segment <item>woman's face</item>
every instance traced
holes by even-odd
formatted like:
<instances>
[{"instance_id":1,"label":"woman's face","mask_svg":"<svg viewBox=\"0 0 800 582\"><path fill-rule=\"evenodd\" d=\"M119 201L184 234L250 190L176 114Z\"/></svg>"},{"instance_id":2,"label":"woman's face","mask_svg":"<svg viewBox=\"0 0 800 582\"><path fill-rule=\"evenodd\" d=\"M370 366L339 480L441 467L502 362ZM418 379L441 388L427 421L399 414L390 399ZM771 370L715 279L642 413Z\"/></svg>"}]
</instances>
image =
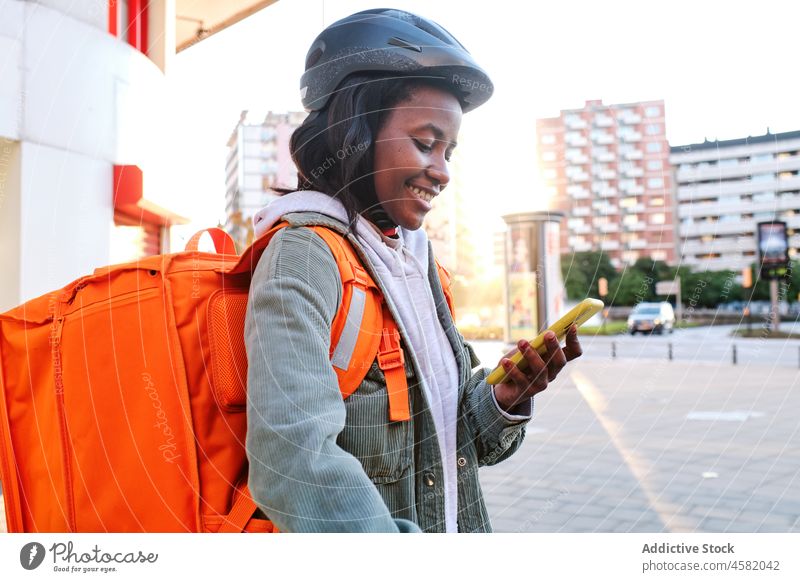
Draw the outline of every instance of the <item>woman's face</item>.
<instances>
[{"instance_id":1,"label":"woman's face","mask_svg":"<svg viewBox=\"0 0 800 582\"><path fill-rule=\"evenodd\" d=\"M374 183L378 201L389 216L396 224L409 230L416 230L421 226L424 218L431 209L430 201L444 189L449 181L447 165L451 154L455 147L462 116L461 107L456 97L450 93L433 87L424 86L415 89L410 98L397 104L387 118L376 139L374 159Z\"/></svg>"}]
</instances>

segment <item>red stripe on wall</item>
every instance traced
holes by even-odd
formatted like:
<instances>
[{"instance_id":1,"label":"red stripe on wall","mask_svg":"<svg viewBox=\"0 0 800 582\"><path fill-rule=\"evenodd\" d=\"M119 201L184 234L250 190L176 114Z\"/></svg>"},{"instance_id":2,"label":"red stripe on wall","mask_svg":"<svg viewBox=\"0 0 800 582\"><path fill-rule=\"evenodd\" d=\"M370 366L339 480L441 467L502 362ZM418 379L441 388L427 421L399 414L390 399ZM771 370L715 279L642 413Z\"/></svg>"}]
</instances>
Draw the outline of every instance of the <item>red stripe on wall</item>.
<instances>
[{"instance_id":1,"label":"red stripe on wall","mask_svg":"<svg viewBox=\"0 0 800 582\"><path fill-rule=\"evenodd\" d=\"M109 0L108 13L108 32L112 35L116 37L118 33L117 4L117 0Z\"/></svg>"},{"instance_id":2,"label":"red stripe on wall","mask_svg":"<svg viewBox=\"0 0 800 582\"><path fill-rule=\"evenodd\" d=\"M128 32L128 43L143 53L147 55L147 38L148 28L147 24L148 16L147 12L148 4L148 0L129 0L128 5L128 17L129 21Z\"/></svg>"}]
</instances>

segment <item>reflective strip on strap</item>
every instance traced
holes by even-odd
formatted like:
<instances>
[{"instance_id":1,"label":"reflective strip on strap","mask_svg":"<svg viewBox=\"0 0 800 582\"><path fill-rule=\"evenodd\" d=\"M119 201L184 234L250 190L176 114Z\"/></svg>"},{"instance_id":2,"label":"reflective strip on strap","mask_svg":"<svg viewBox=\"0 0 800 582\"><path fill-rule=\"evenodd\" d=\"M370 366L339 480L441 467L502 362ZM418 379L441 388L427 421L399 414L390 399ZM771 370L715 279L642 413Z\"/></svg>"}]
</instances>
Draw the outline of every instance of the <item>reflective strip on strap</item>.
<instances>
[{"instance_id":1,"label":"reflective strip on strap","mask_svg":"<svg viewBox=\"0 0 800 582\"><path fill-rule=\"evenodd\" d=\"M334 351L331 361L333 366L342 370L348 370L353 355L358 337L360 332L364 314L366 299L366 294L365 290L357 287L352 287L351 299L345 323L337 345Z\"/></svg>"}]
</instances>

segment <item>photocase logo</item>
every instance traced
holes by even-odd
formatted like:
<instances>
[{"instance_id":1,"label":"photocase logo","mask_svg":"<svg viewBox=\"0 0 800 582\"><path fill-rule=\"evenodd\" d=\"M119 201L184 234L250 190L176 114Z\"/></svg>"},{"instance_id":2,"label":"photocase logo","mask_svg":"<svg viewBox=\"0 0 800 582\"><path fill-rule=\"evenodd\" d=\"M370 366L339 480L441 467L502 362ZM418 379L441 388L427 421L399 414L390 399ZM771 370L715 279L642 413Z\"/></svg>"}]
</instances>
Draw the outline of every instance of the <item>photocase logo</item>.
<instances>
[{"instance_id":1,"label":"photocase logo","mask_svg":"<svg viewBox=\"0 0 800 582\"><path fill-rule=\"evenodd\" d=\"M20 562L23 568L27 570L32 570L37 568L44 560L46 552L44 546L37 542L30 542L23 546L20 552Z\"/></svg>"}]
</instances>

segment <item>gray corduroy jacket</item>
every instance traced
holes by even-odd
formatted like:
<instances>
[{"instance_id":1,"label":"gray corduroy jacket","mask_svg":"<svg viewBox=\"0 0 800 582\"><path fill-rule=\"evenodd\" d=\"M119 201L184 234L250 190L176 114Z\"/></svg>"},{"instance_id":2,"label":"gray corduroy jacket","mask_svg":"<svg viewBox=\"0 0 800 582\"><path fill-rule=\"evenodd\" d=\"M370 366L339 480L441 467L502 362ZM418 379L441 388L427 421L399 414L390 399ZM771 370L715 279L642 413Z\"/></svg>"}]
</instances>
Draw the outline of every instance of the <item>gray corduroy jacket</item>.
<instances>
[{"instance_id":1,"label":"gray corduroy jacket","mask_svg":"<svg viewBox=\"0 0 800 582\"><path fill-rule=\"evenodd\" d=\"M344 234L346 226L332 218L313 213L286 214L290 226L276 234L259 261L251 283L245 326L248 361L247 451L250 464L248 485L255 502L282 532L384 532L444 532L445 522L441 457L433 421L419 383L416 359L408 350L405 333L401 326L412 417L410 421L392 422L387 418L388 400L384 375L375 362L356 392L343 401L330 360L330 327L341 300L341 282L337 266L325 242L305 225L321 224ZM459 372L459 408L457 432L458 531L463 532L489 532L491 527L478 478L478 467L495 464L511 455L522 443L527 422L507 419L497 408L489 386L483 381L490 370L471 371L480 362L455 327L445 301L431 251L429 278L439 317L454 352ZM355 238L347 235L369 272L372 268ZM518 414L529 414L531 403Z\"/></svg>"}]
</instances>

